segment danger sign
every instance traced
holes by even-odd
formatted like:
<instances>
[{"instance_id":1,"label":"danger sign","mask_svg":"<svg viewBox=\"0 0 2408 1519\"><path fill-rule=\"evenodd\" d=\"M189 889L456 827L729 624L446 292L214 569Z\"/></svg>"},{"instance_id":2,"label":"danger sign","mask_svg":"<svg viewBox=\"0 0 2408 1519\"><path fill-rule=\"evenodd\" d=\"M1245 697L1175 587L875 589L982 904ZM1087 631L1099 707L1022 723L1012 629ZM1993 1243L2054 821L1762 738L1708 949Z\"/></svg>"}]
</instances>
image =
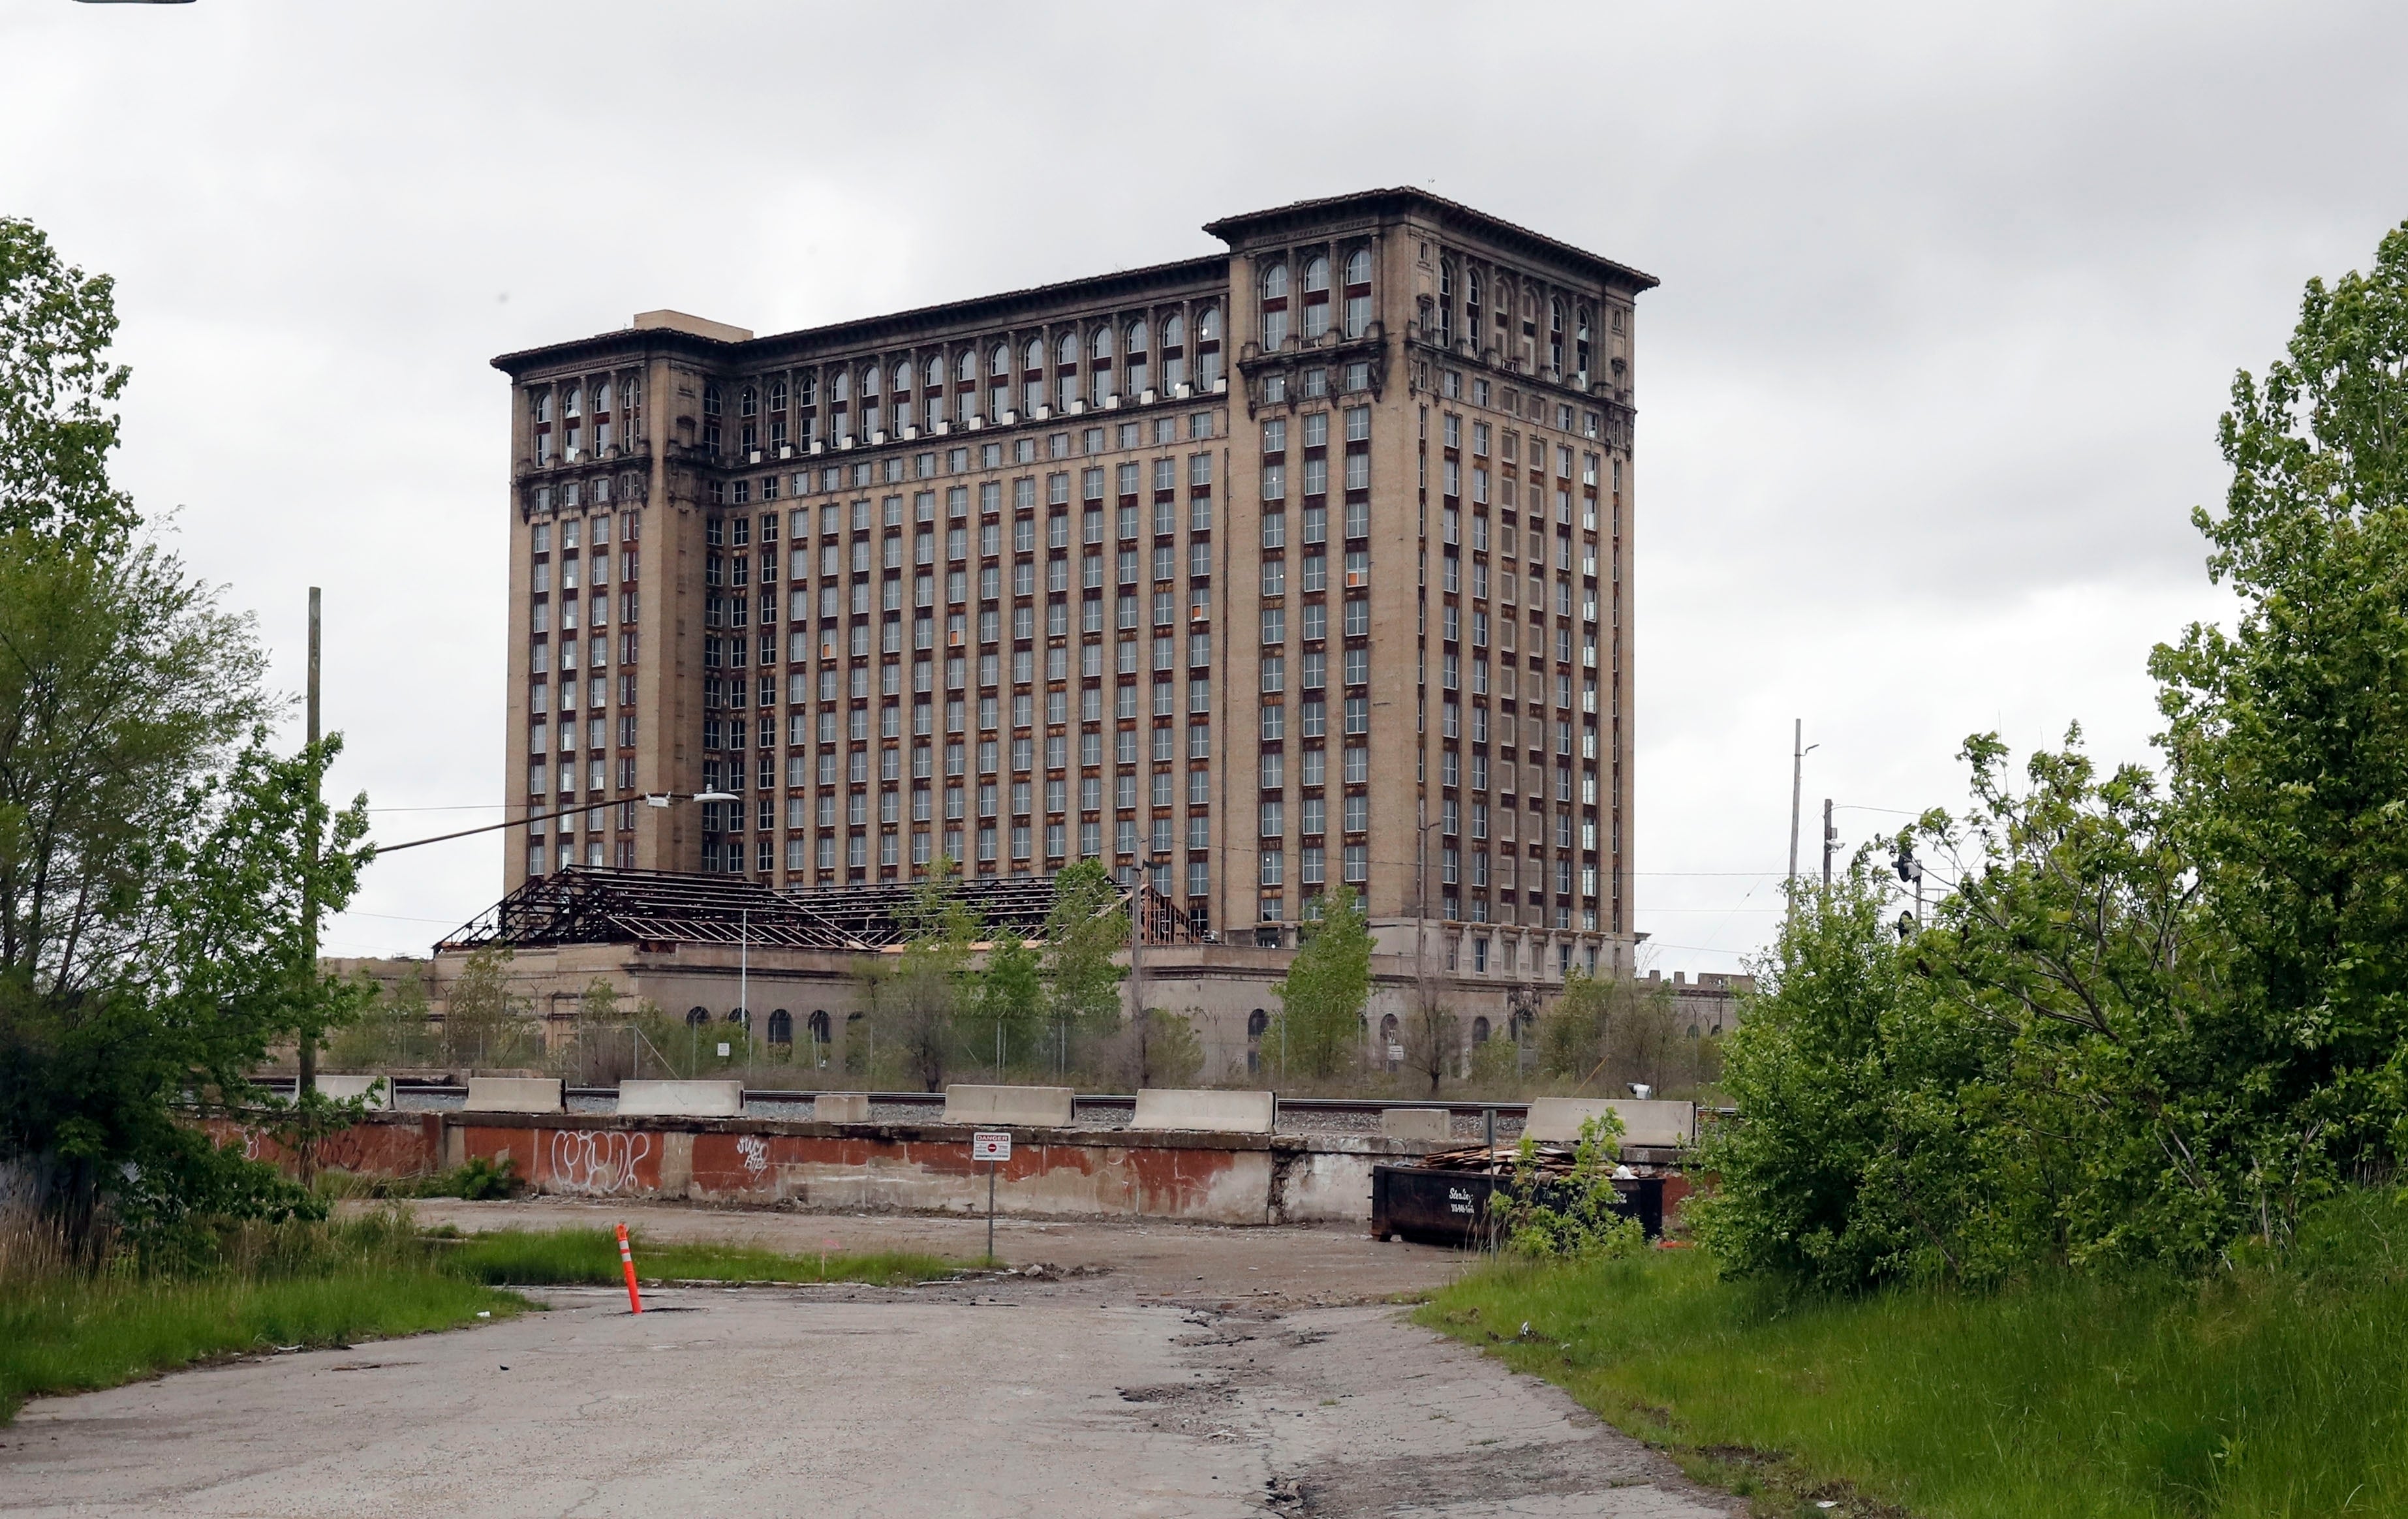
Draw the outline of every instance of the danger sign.
<instances>
[{"instance_id":1,"label":"danger sign","mask_svg":"<svg viewBox=\"0 0 2408 1519\"><path fill-rule=\"evenodd\" d=\"M1000 1163L1008 1161L1010 1154L1011 1137L1008 1132L993 1131L979 1131L974 1133L971 1157L974 1162L990 1162Z\"/></svg>"}]
</instances>

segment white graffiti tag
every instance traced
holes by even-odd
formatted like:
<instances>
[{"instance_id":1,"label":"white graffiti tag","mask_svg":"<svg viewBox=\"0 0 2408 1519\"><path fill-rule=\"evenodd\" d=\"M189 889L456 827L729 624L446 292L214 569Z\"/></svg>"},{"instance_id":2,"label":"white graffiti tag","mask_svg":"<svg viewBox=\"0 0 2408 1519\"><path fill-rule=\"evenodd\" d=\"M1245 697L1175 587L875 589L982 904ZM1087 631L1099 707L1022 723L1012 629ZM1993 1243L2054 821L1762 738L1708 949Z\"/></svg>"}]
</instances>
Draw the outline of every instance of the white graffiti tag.
<instances>
[{"instance_id":1,"label":"white graffiti tag","mask_svg":"<svg viewBox=\"0 0 2408 1519\"><path fill-rule=\"evenodd\" d=\"M652 1154L653 1136L639 1132L577 1130L555 1130L551 1134L549 1187L563 1192L609 1196L637 1187L637 1165Z\"/></svg>"},{"instance_id":2,"label":"white graffiti tag","mask_svg":"<svg viewBox=\"0 0 2408 1519\"><path fill-rule=\"evenodd\" d=\"M746 1170L756 1178L767 1169L767 1145L764 1139L756 1136L744 1136L738 1139L737 1146Z\"/></svg>"}]
</instances>

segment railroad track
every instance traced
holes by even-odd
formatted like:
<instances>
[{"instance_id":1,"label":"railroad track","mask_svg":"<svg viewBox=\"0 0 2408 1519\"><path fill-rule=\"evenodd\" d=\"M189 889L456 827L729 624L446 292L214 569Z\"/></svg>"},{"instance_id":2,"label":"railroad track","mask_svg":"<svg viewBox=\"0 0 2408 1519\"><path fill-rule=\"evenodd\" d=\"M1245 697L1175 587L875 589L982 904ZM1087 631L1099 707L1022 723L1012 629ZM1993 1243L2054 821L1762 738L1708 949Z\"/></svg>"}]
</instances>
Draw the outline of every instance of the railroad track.
<instances>
[{"instance_id":1,"label":"railroad track","mask_svg":"<svg viewBox=\"0 0 2408 1519\"><path fill-rule=\"evenodd\" d=\"M1524 1101L1452 1100L1277 1096L1277 1107L1292 1111L1371 1115L1387 1109L1432 1109L1475 1117L1492 1110L1500 1115L1525 1115L1529 1105ZM872 1092L867 1094L871 1103L941 1108L946 1100L942 1092ZM397 1079L394 1084L396 1092L440 1097L466 1097L466 1085ZM1137 1098L1127 1094L1080 1094L1074 1097L1074 1109L1134 1110ZM818 1096L818 1090L747 1088L744 1095L747 1101L801 1103ZM607 1086L572 1086L563 1089L567 1098L615 1098L618 1089ZM267 1090L289 1094L295 1085L294 1078L268 1078L259 1083Z\"/></svg>"}]
</instances>

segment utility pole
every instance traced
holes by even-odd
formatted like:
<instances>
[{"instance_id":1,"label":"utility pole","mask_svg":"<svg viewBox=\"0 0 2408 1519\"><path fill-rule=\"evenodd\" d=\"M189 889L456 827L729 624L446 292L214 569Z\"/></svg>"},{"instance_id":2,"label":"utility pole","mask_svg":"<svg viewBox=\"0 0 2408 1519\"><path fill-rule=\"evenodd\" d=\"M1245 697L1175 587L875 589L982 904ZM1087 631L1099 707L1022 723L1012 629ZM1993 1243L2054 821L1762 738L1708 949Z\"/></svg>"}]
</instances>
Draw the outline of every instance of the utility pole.
<instances>
[{"instance_id":1,"label":"utility pole","mask_svg":"<svg viewBox=\"0 0 2408 1519\"><path fill-rule=\"evenodd\" d=\"M1793 742L1793 783L1787 876L1784 885L1793 888L1798 870L1798 859L1802 795L1802 761L1805 753L1819 746L1805 746L1802 742L1802 718L1795 720ZM1790 899L1788 913L1794 918L1794 890L1788 893Z\"/></svg>"},{"instance_id":2,"label":"utility pole","mask_svg":"<svg viewBox=\"0 0 2408 1519\"><path fill-rule=\"evenodd\" d=\"M1824 805L1824 824L1822 879L1823 889L1828 893L1831 883L1832 858L1837 846L1837 837L1833 820L1834 801L1827 796Z\"/></svg>"},{"instance_id":3,"label":"utility pole","mask_svg":"<svg viewBox=\"0 0 2408 1519\"><path fill-rule=\"evenodd\" d=\"M1131 897L1130 980L1132 1002L1132 1025L1140 1042L1144 1038L1145 997L1142 955L1144 938L1144 917L1147 874L1153 867L1153 860L1140 855L1136 866Z\"/></svg>"},{"instance_id":4,"label":"utility pole","mask_svg":"<svg viewBox=\"0 0 2408 1519\"><path fill-rule=\"evenodd\" d=\"M321 739L321 588L308 587L306 721L312 763L302 904L305 973L313 986L317 977L319 929L315 873L321 849L317 815L322 791L314 752ZM296 1098L315 1089L317 1028L306 1019L298 1039Z\"/></svg>"},{"instance_id":5,"label":"utility pole","mask_svg":"<svg viewBox=\"0 0 2408 1519\"><path fill-rule=\"evenodd\" d=\"M1787 870L1787 878L1793 881L1797 873L1799 827L1799 812L1802 784L1802 718L1795 720L1793 745L1793 789Z\"/></svg>"}]
</instances>

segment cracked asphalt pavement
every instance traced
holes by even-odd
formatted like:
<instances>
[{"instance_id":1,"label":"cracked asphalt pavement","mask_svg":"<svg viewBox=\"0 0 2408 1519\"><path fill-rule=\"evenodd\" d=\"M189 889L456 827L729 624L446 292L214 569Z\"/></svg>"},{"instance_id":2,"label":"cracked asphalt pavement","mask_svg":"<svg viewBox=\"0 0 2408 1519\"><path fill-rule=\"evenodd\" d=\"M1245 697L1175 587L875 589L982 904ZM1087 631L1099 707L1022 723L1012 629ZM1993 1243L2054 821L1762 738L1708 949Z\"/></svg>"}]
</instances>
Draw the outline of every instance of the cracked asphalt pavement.
<instances>
[{"instance_id":1,"label":"cracked asphalt pavement","mask_svg":"<svg viewBox=\"0 0 2408 1519\"><path fill-rule=\"evenodd\" d=\"M33 1402L0 1438L0 1512L11 1515L584 1515L1323 1516L1698 1519L1739 1512L1733 1499L1696 1488L1659 1455L1601 1425L1552 1386L1410 1324L1384 1295L1425 1289L1456 1268L1450 1254L1326 1230L1058 1225L1012 1229L1006 1257L1105 1268L1100 1276L988 1278L892 1292L858 1287L660 1289L638 1318L611 1290L548 1289L550 1311L445 1334L232 1363L97 1394ZM729 1233L920 1245L926 1220L732 1214L655 1207L640 1220L652 1232ZM534 1223L582 1214L500 1206L463 1224Z\"/></svg>"}]
</instances>

